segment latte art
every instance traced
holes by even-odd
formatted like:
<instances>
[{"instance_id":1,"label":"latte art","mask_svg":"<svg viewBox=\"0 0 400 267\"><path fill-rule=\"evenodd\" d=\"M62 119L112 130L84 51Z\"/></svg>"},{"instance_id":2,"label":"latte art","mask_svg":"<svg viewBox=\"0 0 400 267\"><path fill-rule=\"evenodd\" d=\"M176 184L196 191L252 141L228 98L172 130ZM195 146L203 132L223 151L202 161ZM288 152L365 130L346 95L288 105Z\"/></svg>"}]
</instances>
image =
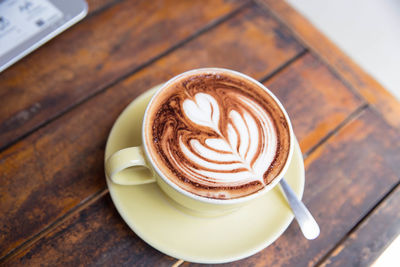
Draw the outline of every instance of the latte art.
<instances>
[{"instance_id":1,"label":"latte art","mask_svg":"<svg viewBox=\"0 0 400 267\"><path fill-rule=\"evenodd\" d=\"M160 170L171 181L183 189L191 193L208 198L229 199L245 196L259 191L272 181L281 171L286 162L290 145L290 130L286 119L280 107L264 89L257 84L246 79L221 72L212 72L191 75L181 77L164 88L148 108L148 114L145 124L145 141L148 147L150 156Z\"/></svg>"},{"instance_id":2,"label":"latte art","mask_svg":"<svg viewBox=\"0 0 400 267\"><path fill-rule=\"evenodd\" d=\"M203 93L196 93L194 100L186 99L183 103L183 110L188 119L199 126L197 130L201 131L202 126L208 127L216 133L217 138L202 138L201 136L192 138L185 143L185 136L178 136L180 148L187 161L180 162L169 149L169 155L173 160L182 173L186 173L193 181L209 186L219 185L226 187L243 185L254 181L258 181L264 184L263 175L268 169L276 153L276 144L277 140L274 126L271 120L257 103L245 97L240 97L237 108L230 111L226 125L220 124L220 108L216 100L210 95Z\"/></svg>"}]
</instances>

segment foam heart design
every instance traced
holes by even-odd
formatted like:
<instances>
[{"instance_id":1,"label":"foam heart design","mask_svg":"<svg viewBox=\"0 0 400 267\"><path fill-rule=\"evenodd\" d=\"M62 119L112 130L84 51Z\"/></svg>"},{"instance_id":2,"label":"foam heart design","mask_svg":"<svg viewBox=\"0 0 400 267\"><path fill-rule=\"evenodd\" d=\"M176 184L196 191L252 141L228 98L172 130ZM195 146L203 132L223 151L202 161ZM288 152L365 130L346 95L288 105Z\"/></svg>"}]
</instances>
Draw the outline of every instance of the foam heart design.
<instances>
[{"instance_id":1,"label":"foam heart design","mask_svg":"<svg viewBox=\"0 0 400 267\"><path fill-rule=\"evenodd\" d=\"M211 128L218 133L220 133L219 126L219 121L220 113L217 101L211 96L207 94L203 93L197 93L194 97L194 101L190 99L186 99L183 103L183 109L187 117L193 122L199 125L205 126Z\"/></svg>"}]
</instances>

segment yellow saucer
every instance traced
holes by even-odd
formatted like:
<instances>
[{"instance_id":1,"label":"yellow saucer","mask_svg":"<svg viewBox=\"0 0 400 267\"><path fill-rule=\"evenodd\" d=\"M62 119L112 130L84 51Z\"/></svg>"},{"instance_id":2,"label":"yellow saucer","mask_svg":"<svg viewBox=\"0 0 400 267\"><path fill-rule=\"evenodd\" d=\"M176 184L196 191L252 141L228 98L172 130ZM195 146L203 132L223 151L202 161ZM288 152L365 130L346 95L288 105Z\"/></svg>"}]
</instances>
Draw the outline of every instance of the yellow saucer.
<instances>
[{"instance_id":1,"label":"yellow saucer","mask_svg":"<svg viewBox=\"0 0 400 267\"><path fill-rule=\"evenodd\" d=\"M124 220L137 235L154 248L170 256L192 262L203 263L223 263L241 259L253 255L266 247L276 240L287 228L293 219L293 215L287 202L278 186L263 196L237 211L220 217L206 218L189 215L174 207L155 183L151 184L135 186L122 186L114 184L107 178L108 187L113 201L118 211ZM109 136L106 147L105 158L123 148L141 145L141 125L146 105L157 88L155 88L146 92L134 100L121 114L115 123ZM299 197L303 195L304 183L304 166L301 152L298 144L296 143L292 161L285 178Z\"/></svg>"}]
</instances>

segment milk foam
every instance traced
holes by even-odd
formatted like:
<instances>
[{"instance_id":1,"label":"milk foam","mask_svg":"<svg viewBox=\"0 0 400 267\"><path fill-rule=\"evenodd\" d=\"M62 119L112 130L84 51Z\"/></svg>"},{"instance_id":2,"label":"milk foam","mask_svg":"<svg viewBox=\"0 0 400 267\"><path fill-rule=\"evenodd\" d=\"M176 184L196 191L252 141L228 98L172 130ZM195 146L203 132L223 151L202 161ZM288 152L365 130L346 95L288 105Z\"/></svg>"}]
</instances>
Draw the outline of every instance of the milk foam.
<instances>
[{"instance_id":1,"label":"milk foam","mask_svg":"<svg viewBox=\"0 0 400 267\"><path fill-rule=\"evenodd\" d=\"M243 96L239 96L244 108L240 110L231 110L228 117L230 122L226 125L220 125L220 113L222 112L215 98L208 94L204 93L197 93L192 99L186 98L183 103L183 110L185 115L196 125L210 128L218 134L219 138L207 138L203 144L197 139L191 139L189 144L184 143L180 137L179 145L182 152L188 160L195 164L189 165L183 164L176 160L176 167L200 184L218 184L226 186L234 186L240 184L245 184L254 181L259 181L264 184L263 176L270 166L276 154L277 138L273 122L266 112L254 101ZM192 165L201 166L203 168L195 168Z\"/></svg>"}]
</instances>

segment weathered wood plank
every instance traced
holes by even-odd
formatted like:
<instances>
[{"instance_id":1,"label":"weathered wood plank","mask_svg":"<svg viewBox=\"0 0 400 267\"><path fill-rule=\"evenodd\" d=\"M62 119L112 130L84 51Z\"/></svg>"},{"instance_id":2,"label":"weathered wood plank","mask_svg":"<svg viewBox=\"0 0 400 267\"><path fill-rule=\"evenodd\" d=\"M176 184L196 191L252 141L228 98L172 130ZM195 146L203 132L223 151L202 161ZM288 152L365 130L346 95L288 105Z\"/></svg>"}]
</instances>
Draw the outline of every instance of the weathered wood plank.
<instances>
[{"instance_id":1,"label":"weathered wood plank","mask_svg":"<svg viewBox=\"0 0 400 267\"><path fill-rule=\"evenodd\" d=\"M308 152L319 141L346 119L348 115L365 102L355 95L339 80L329 70L323 63L310 54L308 54L303 58L294 63L288 68L284 69L280 74L266 82L267 87L277 94L278 97L286 108L292 121L294 131L300 143L301 148L304 153Z\"/></svg>"},{"instance_id":2,"label":"weathered wood plank","mask_svg":"<svg viewBox=\"0 0 400 267\"><path fill-rule=\"evenodd\" d=\"M212 23L241 6L244 1L225 1L221 0L203 1L181 1L177 0L161 1L144 1L139 0L119 2L103 12L88 17L67 31L52 40L39 49L0 74L0 97L2 104L0 108L0 148L4 147L51 119L57 116L75 104L78 103L138 68L140 66L187 38L197 31Z\"/></svg>"},{"instance_id":3,"label":"weathered wood plank","mask_svg":"<svg viewBox=\"0 0 400 267\"><path fill-rule=\"evenodd\" d=\"M102 9L112 5L121 0L87 0L88 6L88 15L102 10Z\"/></svg>"},{"instance_id":4,"label":"weathered wood plank","mask_svg":"<svg viewBox=\"0 0 400 267\"><path fill-rule=\"evenodd\" d=\"M348 237L344 243L339 245L321 265L322 266L371 266L393 240L400 235L400 187L398 187L388 198L384 200L364 222Z\"/></svg>"},{"instance_id":5,"label":"weathered wood plank","mask_svg":"<svg viewBox=\"0 0 400 267\"><path fill-rule=\"evenodd\" d=\"M372 109L367 109L356 119L345 126L335 135L311 154L306 160L306 185L303 199L319 223L321 230L321 234L316 240L308 241L302 235L297 225L293 223L283 235L273 244L259 253L249 258L229 264L224 266L313 266L347 234L357 222L361 220L368 212L400 179L400 137L397 130L389 125Z\"/></svg>"},{"instance_id":6,"label":"weathered wood plank","mask_svg":"<svg viewBox=\"0 0 400 267\"><path fill-rule=\"evenodd\" d=\"M86 102L14 145L0 153L0 191L1 201L0 212L7 215L0 217L0 231L5 234L0 235L0 251L3 256L26 240L37 233L78 204L105 187L103 168L104 145L109 131L115 119L125 106L140 93L186 70L203 66L216 66L232 68L260 78L271 72L302 51L302 47L278 24L256 8L248 8L217 27L139 72Z\"/></svg>"},{"instance_id":7,"label":"weathered wood plank","mask_svg":"<svg viewBox=\"0 0 400 267\"><path fill-rule=\"evenodd\" d=\"M175 259L167 256L149 246L133 233L120 217L114 207L108 194L84 210L76 214L63 223L53 232L41 239L32 246L23 251L18 257L14 257L5 263L8 266L39 266L45 262L45 266L171 266L175 261Z\"/></svg>"},{"instance_id":8,"label":"weathered wood plank","mask_svg":"<svg viewBox=\"0 0 400 267\"><path fill-rule=\"evenodd\" d=\"M389 124L400 129L400 102L389 93L386 89L367 73L318 30L313 25L290 6L286 1L264 0L256 0L261 6L265 5L269 11L273 12L285 25L289 27L297 38L301 40L325 61L350 85L358 92L375 108L379 111Z\"/></svg>"}]
</instances>

